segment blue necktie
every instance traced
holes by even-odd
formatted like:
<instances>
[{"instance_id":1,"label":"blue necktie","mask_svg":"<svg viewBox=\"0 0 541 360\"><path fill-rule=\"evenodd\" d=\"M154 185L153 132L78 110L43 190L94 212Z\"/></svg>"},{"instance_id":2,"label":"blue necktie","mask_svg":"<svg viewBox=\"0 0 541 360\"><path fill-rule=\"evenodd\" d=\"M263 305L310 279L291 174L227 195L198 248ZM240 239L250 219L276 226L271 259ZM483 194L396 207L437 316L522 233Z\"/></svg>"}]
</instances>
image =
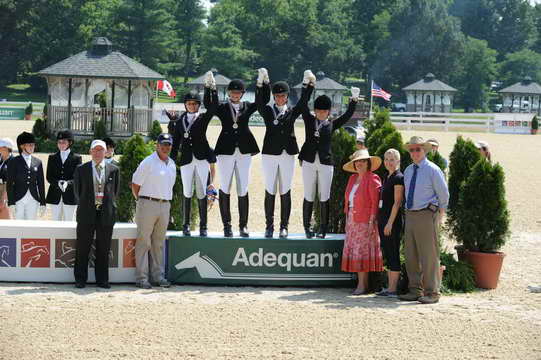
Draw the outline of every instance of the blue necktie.
<instances>
[{"instance_id":1,"label":"blue necktie","mask_svg":"<svg viewBox=\"0 0 541 360\"><path fill-rule=\"evenodd\" d=\"M417 175L417 171L419 167L418 165L414 164L414 171L410 184L408 191L407 203L406 204L407 209L411 209L413 206L414 194L416 182Z\"/></svg>"}]
</instances>

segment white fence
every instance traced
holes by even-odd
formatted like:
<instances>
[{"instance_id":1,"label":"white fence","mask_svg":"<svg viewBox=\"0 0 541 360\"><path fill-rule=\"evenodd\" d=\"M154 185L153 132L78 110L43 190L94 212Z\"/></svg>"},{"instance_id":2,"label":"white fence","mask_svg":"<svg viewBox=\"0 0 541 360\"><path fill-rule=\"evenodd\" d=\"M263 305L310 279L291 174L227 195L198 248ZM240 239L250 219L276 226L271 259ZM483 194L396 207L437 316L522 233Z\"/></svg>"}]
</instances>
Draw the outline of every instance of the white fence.
<instances>
[{"instance_id":1,"label":"white fence","mask_svg":"<svg viewBox=\"0 0 541 360\"><path fill-rule=\"evenodd\" d=\"M535 114L515 113L449 113L405 112L390 112L391 120L397 127L409 130L420 128L433 128L446 131L457 129L471 129L472 131L499 132L501 128L514 128L507 132L519 133L528 133L531 126L531 121Z\"/></svg>"}]
</instances>

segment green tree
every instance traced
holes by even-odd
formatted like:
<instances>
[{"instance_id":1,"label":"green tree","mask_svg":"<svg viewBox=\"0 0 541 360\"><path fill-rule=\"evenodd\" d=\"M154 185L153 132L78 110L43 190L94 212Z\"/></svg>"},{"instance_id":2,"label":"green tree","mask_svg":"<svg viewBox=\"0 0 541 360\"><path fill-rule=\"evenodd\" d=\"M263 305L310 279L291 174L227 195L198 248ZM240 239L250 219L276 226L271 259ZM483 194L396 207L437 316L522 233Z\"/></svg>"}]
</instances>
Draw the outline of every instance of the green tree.
<instances>
[{"instance_id":1,"label":"green tree","mask_svg":"<svg viewBox=\"0 0 541 360\"><path fill-rule=\"evenodd\" d=\"M132 222L134 217L136 204L131 191L131 182L133 173L135 172L141 161L142 161L153 152L153 143L145 144L143 137L139 134L135 134L130 139L125 142L123 154L120 159L120 182L121 186L117 203L118 221L125 222Z\"/></svg>"},{"instance_id":2,"label":"green tree","mask_svg":"<svg viewBox=\"0 0 541 360\"><path fill-rule=\"evenodd\" d=\"M541 3L538 3L534 8L534 12L533 17L535 20L535 24L537 35L537 37L534 43L531 48L532 50L538 52L536 53L541 53Z\"/></svg>"},{"instance_id":3,"label":"green tree","mask_svg":"<svg viewBox=\"0 0 541 360\"><path fill-rule=\"evenodd\" d=\"M464 37L460 29L460 22L456 18L449 15L447 2L439 0L409 0L399 5L389 21L389 35L387 41L383 44L375 57L377 59L371 69L371 78L378 79L378 84L391 89L390 84L395 84L395 88L401 88L418 80L428 72L437 73L438 78L444 81L448 81L450 77L459 67L460 60L464 51Z\"/></svg>"},{"instance_id":4,"label":"green tree","mask_svg":"<svg viewBox=\"0 0 541 360\"><path fill-rule=\"evenodd\" d=\"M460 196L460 214L453 232L458 242L463 243L466 249L471 251L490 252L499 250L505 243L509 235L509 214L505 197L504 172L502 167L498 164L493 165L485 159L481 159L474 166L462 189Z\"/></svg>"},{"instance_id":5,"label":"green tree","mask_svg":"<svg viewBox=\"0 0 541 360\"><path fill-rule=\"evenodd\" d=\"M121 4L115 9L114 20L115 28L113 32L113 37L115 45L126 55L134 58L149 67L161 71L160 65L167 63L173 41L172 30L174 23L172 11L173 8L171 0L122 0Z\"/></svg>"},{"instance_id":6,"label":"green tree","mask_svg":"<svg viewBox=\"0 0 541 360\"><path fill-rule=\"evenodd\" d=\"M478 162L481 157L480 153L471 140L458 136L455 144L449 158L449 176L448 185L450 197L449 200L447 222L450 229L453 230L457 223L457 222L461 215L461 210L459 202L459 197L465 182L469 176L474 165Z\"/></svg>"},{"instance_id":7,"label":"green tree","mask_svg":"<svg viewBox=\"0 0 541 360\"><path fill-rule=\"evenodd\" d=\"M526 49L518 52L506 55L505 60L500 65L500 78L506 86L517 82L523 80L525 76L530 76L535 82L541 82L541 54L530 50Z\"/></svg>"},{"instance_id":8,"label":"green tree","mask_svg":"<svg viewBox=\"0 0 541 360\"><path fill-rule=\"evenodd\" d=\"M527 0L455 0L451 9L451 13L461 19L463 33L467 35L479 39L486 40L490 48L497 50L500 60L507 54L527 48L536 37L533 8Z\"/></svg>"},{"instance_id":9,"label":"green tree","mask_svg":"<svg viewBox=\"0 0 541 360\"><path fill-rule=\"evenodd\" d=\"M193 73L193 67L196 50L198 50L198 43L201 39L204 27L203 20L206 19L206 11L200 0L176 0L174 4L175 23L174 28L178 42L177 46L183 50L174 50L174 56L178 59L185 59L181 70L184 74L184 84L188 81L189 76Z\"/></svg>"},{"instance_id":10,"label":"green tree","mask_svg":"<svg viewBox=\"0 0 541 360\"><path fill-rule=\"evenodd\" d=\"M230 77L248 78L252 77L253 62L258 54L252 50L247 48L241 31L235 24L236 17L241 18L245 15L244 10L241 5L233 1L226 0L216 5L212 10L208 23L208 27L204 35L202 50L202 69L217 68L219 72Z\"/></svg>"},{"instance_id":11,"label":"green tree","mask_svg":"<svg viewBox=\"0 0 541 360\"><path fill-rule=\"evenodd\" d=\"M491 84L494 79L497 72L496 55L496 51L488 48L486 41L467 37L464 56L461 62L460 70L457 73L454 83L458 84L459 94L458 102L464 106L466 112L471 112L476 109L481 108L483 109L487 107L489 93Z\"/></svg>"}]
</instances>

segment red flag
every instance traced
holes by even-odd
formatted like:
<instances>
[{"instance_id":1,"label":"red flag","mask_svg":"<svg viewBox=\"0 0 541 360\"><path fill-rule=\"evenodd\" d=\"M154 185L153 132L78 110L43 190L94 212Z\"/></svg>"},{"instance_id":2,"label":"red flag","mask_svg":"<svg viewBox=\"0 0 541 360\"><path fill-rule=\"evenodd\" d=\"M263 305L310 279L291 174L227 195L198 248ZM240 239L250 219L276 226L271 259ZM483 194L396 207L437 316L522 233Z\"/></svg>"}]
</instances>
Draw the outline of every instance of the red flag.
<instances>
[{"instance_id":1,"label":"red flag","mask_svg":"<svg viewBox=\"0 0 541 360\"><path fill-rule=\"evenodd\" d=\"M176 94L171 84L166 80L159 80L157 83L157 89L167 93L167 95L173 98L177 97L176 96Z\"/></svg>"}]
</instances>

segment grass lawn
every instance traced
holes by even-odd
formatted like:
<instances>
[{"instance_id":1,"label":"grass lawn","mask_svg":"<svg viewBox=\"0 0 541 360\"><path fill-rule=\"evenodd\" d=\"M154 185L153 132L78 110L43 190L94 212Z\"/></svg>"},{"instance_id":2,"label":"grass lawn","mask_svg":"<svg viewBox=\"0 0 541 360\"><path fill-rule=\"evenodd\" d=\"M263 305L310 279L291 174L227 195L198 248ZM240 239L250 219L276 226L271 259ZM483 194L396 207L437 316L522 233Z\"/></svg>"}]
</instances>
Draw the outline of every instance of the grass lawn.
<instances>
[{"instance_id":1,"label":"grass lawn","mask_svg":"<svg viewBox=\"0 0 541 360\"><path fill-rule=\"evenodd\" d=\"M0 99L6 99L8 103L11 102L45 102L47 97L46 90L42 90L38 91L31 89L28 84L11 84L9 85L0 87Z\"/></svg>"}]
</instances>

